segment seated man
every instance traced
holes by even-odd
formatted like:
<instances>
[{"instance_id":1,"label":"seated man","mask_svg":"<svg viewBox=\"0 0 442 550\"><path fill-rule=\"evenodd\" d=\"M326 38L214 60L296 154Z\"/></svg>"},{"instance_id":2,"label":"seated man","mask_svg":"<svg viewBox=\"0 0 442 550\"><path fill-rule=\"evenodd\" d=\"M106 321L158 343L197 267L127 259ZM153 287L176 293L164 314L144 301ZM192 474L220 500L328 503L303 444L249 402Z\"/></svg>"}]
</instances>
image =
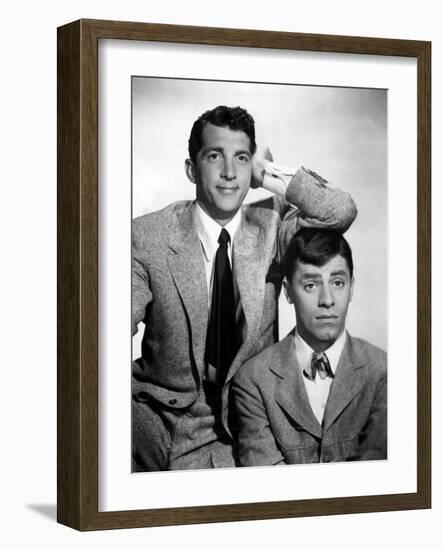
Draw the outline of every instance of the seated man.
<instances>
[{"instance_id":1,"label":"seated man","mask_svg":"<svg viewBox=\"0 0 442 550\"><path fill-rule=\"evenodd\" d=\"M364 340L351 337L345 330L346 315L353 291L353 265L351 249L342 235L334 230L302 228L292 238L284 258L284 286L287 299L295 307L297 326L286 338L264 350L244 364L235 375L232 389L237 411L239 426L239 459L242 466L387 459L387 354Z\"/></svg>"}]
</instances>

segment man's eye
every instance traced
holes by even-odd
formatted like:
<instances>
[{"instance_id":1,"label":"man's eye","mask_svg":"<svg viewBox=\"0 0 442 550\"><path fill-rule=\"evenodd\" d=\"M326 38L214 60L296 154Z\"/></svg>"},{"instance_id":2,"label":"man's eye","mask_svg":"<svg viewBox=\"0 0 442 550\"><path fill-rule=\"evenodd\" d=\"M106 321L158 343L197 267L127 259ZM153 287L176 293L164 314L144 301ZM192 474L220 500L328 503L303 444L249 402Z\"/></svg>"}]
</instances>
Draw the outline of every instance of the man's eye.
<instances>
[{"instance_id":1,"label":"man's eye","mask_svg":"<svg viewBox=\"0 0 442 550\"><path fill-rule=\"evenodd\" d=\"M216 162L217 161L221 158L221 154L218 152L211 152L207 154L207 159L212 162Z\"/></svg>"},{"instance_id":2,"label":"man's eye","mask_svg":"<svg viewBox=\"0 0 442 550\"><path fill-rule=\"evenodd\" d=\"M313 291L316 287L317 286L316 283L310 282L311 283L306 283L304 286L304 291L305 289L308 293L309 292Z\"/></svg>"},{"instance_id":3,"label":"man's eye","mask_svg":"<svg viewBox=\"0 0 442 550\"><path fill-rule=\"evenodd\" d=\"M341 288L345 286L345 281L343 280L338 279L333 282L333 286L338 287L336 288Z\"/></svg>"},{"instance_id":4,"label":"man's eye","mask_svg":"<svg viewBox=\"0 0 442 550\"><path fill-rule=\"evenodd\" d=\"M239 162L243 164L245 164L249 162L250 161L250 157L249 156L245 154L242 154L237 157Z\"/></svg>"}]
</instances>

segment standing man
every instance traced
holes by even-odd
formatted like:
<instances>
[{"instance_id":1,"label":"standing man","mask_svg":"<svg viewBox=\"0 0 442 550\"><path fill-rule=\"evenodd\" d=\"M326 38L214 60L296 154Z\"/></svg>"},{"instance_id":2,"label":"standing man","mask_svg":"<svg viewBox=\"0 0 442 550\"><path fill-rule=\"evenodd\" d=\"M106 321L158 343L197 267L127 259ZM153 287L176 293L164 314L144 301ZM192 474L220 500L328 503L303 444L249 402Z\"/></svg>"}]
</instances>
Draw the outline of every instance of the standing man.
<instances>
[{"instance_id":1,"label":"standing man","mask_svg":"<svg viewBox=\"0 0 442 550\"><path fill-rule=\"evenodd\" d=\"M363 340L351 337L345 330L347 311L353 292L353 263L351 250L346 240L337 231L303 228L296 233L289 245L284 258L285 291L288 301L294 304L297 324L295 330L280 342L266 349L243 365L236 375L233 384L233 392L238 413L240 463L245 466L383 459L387 459L387 357L385 352Z\"/></svg>"},{"instance_id":2,"label":"standing man","mask_svg":"<svg viewBox=\"0 0 442 550\"><path fill-rule=\"evenodd\" d=\"M282 278L279 262L278 239L282 244L299 224L335 227L345 230L357 215L355 206L349 194L328 187L319 176L302 168L295 173L257 157L253 118L243 108L219 106L205 113L194 123L189 140L189 157L185 165L187 177L196 187L196 200L176 202L159 211L137 218L133 224L133 258L132 295L133 335L142 320L145 325L141 356L133 365L133 467L135 471L227 467L236 465L234 441L235 422L229 402L231 377L244 361L275 341L277 333L277 304ZM262 185L280 194L255 204L242 206L250 185Z\"/></svg>"}]
</instances>

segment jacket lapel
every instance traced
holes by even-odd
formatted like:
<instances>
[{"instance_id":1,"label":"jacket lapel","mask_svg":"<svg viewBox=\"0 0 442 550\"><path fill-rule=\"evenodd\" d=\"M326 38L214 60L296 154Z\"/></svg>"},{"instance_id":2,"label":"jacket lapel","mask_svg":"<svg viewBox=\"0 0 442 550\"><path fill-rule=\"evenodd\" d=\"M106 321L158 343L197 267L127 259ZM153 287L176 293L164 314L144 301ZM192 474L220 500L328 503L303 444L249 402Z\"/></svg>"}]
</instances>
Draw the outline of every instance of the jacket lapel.
<instances>
[{"instance_id":1,"label":"jacket lapel","mask_svg":"<svg viewBox=\"0 0 442 550\"><path fill-rule=\"evenodd\" d=\"M226 377L226 384L229 382L253 345L255 336L259 333L259 325L262 315L265 287L265 278L264 241L257 226L250 223L243 214L240 228L234 240L233 253L233 268L246 323L246 337Z\"/></svg>"},{"instance_id":2,"label":"jacket lapel","mask_svg":"<svg viewBox=\"0 0 442 550\"><path fill-rule=\"evenodd\" d=\"M347 339L340 359L336 370L335 377L332 382L326 408L324 412L323 428L324 434L330 427L340 414L360 391L364 382L364 375L363 362L355 352L352 344L350 335L347 332Z\"/></svg>"},{"instance_id":3,"label":"jacket lapel","mask_svg":"<svg viewBox=\"0 0 442 550\"><path fill-rule=\"evenodd\" d=\"M279 378L275 388L275 399L281 408L302 428L318 438L322 436L322 429L311 408L300 368L296 358L293 333L291 333L280 342L280 352L276 357L274 364L270 366L270 370Z\"/></svg>"},{"instance_id":4,"label":"jacket lapel","mask_svg":"<svg viewBox=\"0 0 442 550\"><path fill-rule=\"evenodd\" d=\"M205 275L204 259L193 216L193 209L194 203L191 203L177 218L175 227L169 241L169 249L168 262L171 273L189 320L193 352L199 368L203 368L205 341L208 319L208 302L207 285Z\"/></svg>"}]
</instances>

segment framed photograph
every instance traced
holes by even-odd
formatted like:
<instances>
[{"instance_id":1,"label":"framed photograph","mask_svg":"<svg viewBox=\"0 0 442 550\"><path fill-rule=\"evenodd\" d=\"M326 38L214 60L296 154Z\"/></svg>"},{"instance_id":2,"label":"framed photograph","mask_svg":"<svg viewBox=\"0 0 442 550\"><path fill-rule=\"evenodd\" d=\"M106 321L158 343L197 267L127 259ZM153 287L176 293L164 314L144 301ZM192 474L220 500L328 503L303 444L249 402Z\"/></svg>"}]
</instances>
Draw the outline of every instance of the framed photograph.
<instances>
[{"instance_id":1,"label":"framed photograph","mask_svg":"<svg viewBox=\"0 0 442 550\"><path fill-rule=\"evenodd\" d=\"M91 20L80 20L58 28L58 522L80 530L92 530L428 508L431 504L431 215L431 46L429 42Z\"/></svg>"}]
</instances>

